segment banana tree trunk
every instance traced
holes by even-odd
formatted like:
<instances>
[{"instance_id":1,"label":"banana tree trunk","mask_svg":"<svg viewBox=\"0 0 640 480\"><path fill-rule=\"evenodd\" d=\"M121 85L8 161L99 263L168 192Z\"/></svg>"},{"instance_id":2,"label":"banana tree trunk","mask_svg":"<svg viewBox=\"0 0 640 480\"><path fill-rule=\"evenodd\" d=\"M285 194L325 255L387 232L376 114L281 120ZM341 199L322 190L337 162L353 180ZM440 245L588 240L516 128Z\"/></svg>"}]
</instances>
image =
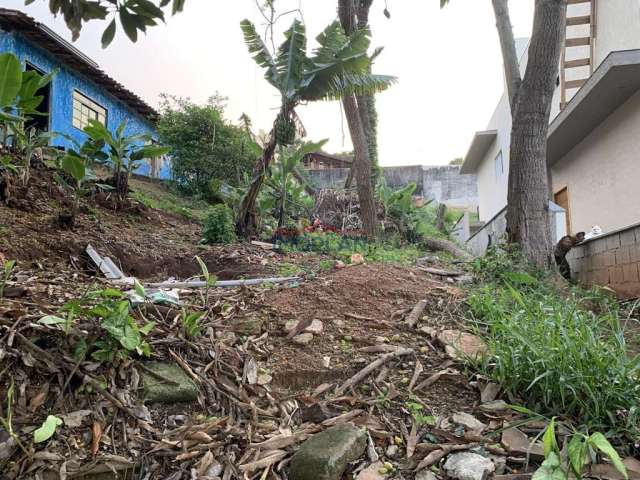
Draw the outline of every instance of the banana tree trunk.
<instances>
[{"instance_id":1,"label":"banana tree trunk","mask_svg":"<svg viewBox=\"0 0 640 480\"><path fill-rule=\"evenodd\" d=\"M277 144L276 131L276 120L270 133L268 143L264 146L262 154L253 169L253 180L248 190L243 198L240 206L236 223L236 230L239 236L246 238L256 233L258 224L255 210L255 206L257 198L265 178L267 170L274 158ZM284 118L289 118L288 112L283 107L282 112Z\"/></svg>"}]
</instances>

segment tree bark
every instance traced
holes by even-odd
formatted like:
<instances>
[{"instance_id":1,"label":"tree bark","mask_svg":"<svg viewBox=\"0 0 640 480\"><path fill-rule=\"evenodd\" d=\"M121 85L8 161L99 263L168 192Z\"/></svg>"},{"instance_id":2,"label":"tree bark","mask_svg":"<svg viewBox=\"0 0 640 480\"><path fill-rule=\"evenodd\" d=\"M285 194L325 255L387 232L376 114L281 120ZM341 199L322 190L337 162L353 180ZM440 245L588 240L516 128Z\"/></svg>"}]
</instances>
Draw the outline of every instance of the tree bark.
<instances>
[{"instance_id":1,"label":"tree bark","mask_svg":"<svg viewBox=\"0 0 640 480\"><path fill-rule=\"evenodd\" d=\"M343 98L343 104L352 141L354 148L354 160L355 174L360 205L360 213L364 229L369 238L375 238L377 231L376 211L372 185L371 184L371 165L368 158L368 151L366 139L358 113L356 98L352 95L348 95Z\"/></svg>"},{"instance_id":2,"label":"tree bark","mask_svg":"<svg viewBox=\"0 0 640 480\"><path fill-rule=\"evenodd\" d=\"M518 58L508 6L508 0L492 0L501 47L503 58L507 88L512 114L514 113L513 109L516 104L516 95L520 89L521 81L519 58Z\"/></svg>"},{"instance_id":3,"label":"tree bark","mask_svg":"<svg viewBox=\"0 0 640 480\"><path fill-rule=\"evenodd\" d=\"M249 188L243 198L240 206L236 223L236 231L239 236L247 238L256 232L258 223L255 208L256 201L261 188L268 168L274 158L277 144L275 124L276 120L269 135L269 142L264 146L262 154L253 169L253 179ZM280 113L284 118L288 118L287 110L284 106Z\"/></svg>"},{"instance_id":4,"label":"tree bark","mask_svg":"<svg viewBox=\"0 0 640 480\"><path fill-rule=\"evenodd\" d=\"M566 0L536 0L533 31L528 54L529 58L524 78L513 95L512 115L513 119L511 139L507 217L507 229L509 242L519 243L527 259L541 268L550 268L552 263L551 229L549 215L549 193L546 157L547 151L547 137L551 107L558 70L561 50L566 30ZM502 44L513 39L507 10L497 17ZM505 69L509 83L516 84L513 73L518 66L511 55L505 58ZM505 0L494 0L494 4Z\"/></svg>"}]
</instances>

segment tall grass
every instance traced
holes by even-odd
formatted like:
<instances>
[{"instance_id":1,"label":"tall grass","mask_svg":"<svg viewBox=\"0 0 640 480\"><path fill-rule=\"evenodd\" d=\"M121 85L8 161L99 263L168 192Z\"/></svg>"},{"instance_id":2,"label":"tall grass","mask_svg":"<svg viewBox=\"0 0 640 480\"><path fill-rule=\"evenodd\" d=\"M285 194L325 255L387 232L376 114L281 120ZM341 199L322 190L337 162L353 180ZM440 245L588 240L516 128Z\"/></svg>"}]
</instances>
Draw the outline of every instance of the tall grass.
<instances>
[{"instance_id":1,"label":"tall grass","mask_svg":"<svg viewBox=\"0 0 640 480\"><path fill-rule=\"evenodd\" d=\"M518 268L519 262L503 254L495 254L475 265L484 276L485 283L471 294L469 301L473 318L493 353L478 367L488 376L503 385L510 394L524 400L529 407L542 413L571 417L590 429L624 431L637 434L639 430L640 358L629 358L617 305L604 295L575 288L560 289L555 287L551 277L537 272L525 272Z\"/></svg>"}]
</instances>

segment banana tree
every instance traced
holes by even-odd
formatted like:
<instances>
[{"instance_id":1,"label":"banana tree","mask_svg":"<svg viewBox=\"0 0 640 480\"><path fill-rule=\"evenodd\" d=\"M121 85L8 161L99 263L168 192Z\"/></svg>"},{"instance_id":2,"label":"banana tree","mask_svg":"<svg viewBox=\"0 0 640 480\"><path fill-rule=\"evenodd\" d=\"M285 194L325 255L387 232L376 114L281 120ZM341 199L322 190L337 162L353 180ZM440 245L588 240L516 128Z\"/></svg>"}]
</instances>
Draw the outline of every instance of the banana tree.
<instances>
[{"instance_id":1,"label":"banana tree","mask_svg":"<svg viewBox=\"0 0 640 480\"><path fill-rule=\"evenodd\" d=\"M90 120L89 125L84 128L84 132L89 136L88 143L98 147L93 149L96 161L104 163L111 167L113 172L113 186L119 199L124 200L128 192L128 186L131 175L140 165L142 160L161 156L169 152L169 148L152 143L152 136L148 134L125 135L126 121L121 122L114 133L110 132L103 124L95 120Z\"/></svg>"},{"instance_id":2,"label":"banana tree","mask_svg":"<svg viewBox=\"0 0 640 480\"><path fill-rule=\"evenodd\" d=\"M305 206L302 198L310 198L304 194L308 183L298 168L306 154L317 152L329 140L323 140L316 143L304 143L297 148L293 147L285 148L281 146L276 165L276 167L267 182L276 201L277 207L278 228L283 228L287 215L287 210L304 209Z\"/></svg>"},{"instance_id":3,"label":"banana tree","mask_svg":"<svg viewBox=\"0 0 640 480\"><path fill-rule=\"evenodd\" d=\"M253 170L253 180L240 205L236 226L239 235L248 236L255 232L257 222L255 210L255 202L278 145L285 147L294 143L297 132L302 130L295 110L299 103L322 100L337 100L346 95L374 93L387 89L396 79L392 76L369 74L370 60L367 53L370 43L370 33L368 29L359 30L347 38L339 22L332 22L317 38L318 46L309 57L307 53L307 39L305 26L297 18L285 33L285 40L273 56L249 20L241 21L245 42L256 63L265 70L265 79L280 92L281 98L280 110L275 120L267 142Z\"/></svg>"}]
</instances>

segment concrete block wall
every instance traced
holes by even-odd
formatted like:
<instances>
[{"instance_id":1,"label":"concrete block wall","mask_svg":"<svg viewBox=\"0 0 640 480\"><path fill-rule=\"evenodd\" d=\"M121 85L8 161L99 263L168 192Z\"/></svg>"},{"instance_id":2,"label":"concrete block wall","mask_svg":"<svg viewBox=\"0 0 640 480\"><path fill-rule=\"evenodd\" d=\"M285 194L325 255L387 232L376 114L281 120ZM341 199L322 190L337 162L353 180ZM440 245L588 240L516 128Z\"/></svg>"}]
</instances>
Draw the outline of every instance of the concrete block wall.
<instances>
[{"instance_id":1,"label":"concrete block wall","mask_svg":"<svg viewBox=\"0 0 640 480\"><path fill-rule=\"evenodd\" d=\"M463 208L472 211L478 210L478 196L476 175L459 174L460 166L418 166L383 167L383 174L388 186L396 189L401 188L412 182L416 184L416 195L420 195L429 200L434 200L439 203L444 203L450 207ZM350 169L319 169L306 171L312 182L318 188L342 188Z\"/></svg>"},{"instance_id":2,"label":"concrete block wall","mask_svg":"<svg viewBox=\"0 0 640 480\"><path fill-rule=\"evenodd\" d=\"M600 285L612 288L620 298L631 298L640 297L640 224L636 224L624 229L619 230L588 240L571 251L567 258L571 267L573 278L579 283L586 286Z\"/></svg>"}]
</instances>

